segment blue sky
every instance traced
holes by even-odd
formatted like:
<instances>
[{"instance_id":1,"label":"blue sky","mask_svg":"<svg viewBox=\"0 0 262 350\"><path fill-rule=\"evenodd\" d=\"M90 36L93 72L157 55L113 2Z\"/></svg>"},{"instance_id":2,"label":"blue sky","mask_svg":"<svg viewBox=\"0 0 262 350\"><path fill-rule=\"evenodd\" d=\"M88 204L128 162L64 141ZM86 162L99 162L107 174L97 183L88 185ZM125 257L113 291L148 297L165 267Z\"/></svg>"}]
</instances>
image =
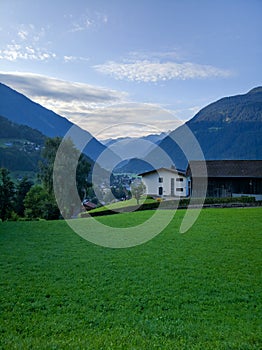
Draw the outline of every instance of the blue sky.
<instances>
[{"instance_id":1,"label":"blue sky","mask_svg":"<svg viewBox=\"0 0 262 350\"><path fill-rule=\"evenodd\" d=\"M44 2L37 0L0 0L0 81L18 90L34 100L66 117L89 131L99 139L129 135L133 136L170 130L194 116L197 111L213 101L226 96L244 93L261 84L262 40L262 0L223 0L217 1L197 0L128 0L64 1L56 0Z\"/></svg>"}]
</instances>

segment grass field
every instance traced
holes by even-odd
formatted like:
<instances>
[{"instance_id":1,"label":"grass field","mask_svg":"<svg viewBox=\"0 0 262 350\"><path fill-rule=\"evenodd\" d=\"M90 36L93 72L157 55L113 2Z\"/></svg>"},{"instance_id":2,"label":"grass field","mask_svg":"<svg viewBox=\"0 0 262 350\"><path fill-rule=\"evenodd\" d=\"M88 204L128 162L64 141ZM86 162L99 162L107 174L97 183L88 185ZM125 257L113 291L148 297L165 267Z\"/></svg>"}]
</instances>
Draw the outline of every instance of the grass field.
<instances>
[{"instance_id":1,"label":"grass field","mask_svg":"<svg viewBox=\"0 0 262 350\"><path fill-rule=\"evenodd\" d=\"M111 249L93 245L75 234L64 221L14 222L0 223L0 265L1 271L0 349L135 349L139 350L212 349L262 349L261 320L261 258L262 208L246 209L204 209L194 226L185 234L178 233L180 223L185 211L181 210L177 212L174 219L164 231L146 244L126 249ZM98 218L104 223L119 226L143 221L152 214L147 211Z\"/></svg>"},{"instance_id":2,"label":"grass field","mask_svg":"<svg viewBox=\"0 0 262 350\"><path fill-rule=\"evenodd\" d=\"M117 210L122 208L126 208L131 206L135 206L137 205L137 201L135 198L131 198L131 199L124 201L118 201L114 203L111 203L106 205L89 211L89 213L99 212L107 210ZM139 205L146 203L154 203L157 201L154 199L149 199L145 196L142 196L140 200L139 201Z\"/></svg>"}]
</instances>

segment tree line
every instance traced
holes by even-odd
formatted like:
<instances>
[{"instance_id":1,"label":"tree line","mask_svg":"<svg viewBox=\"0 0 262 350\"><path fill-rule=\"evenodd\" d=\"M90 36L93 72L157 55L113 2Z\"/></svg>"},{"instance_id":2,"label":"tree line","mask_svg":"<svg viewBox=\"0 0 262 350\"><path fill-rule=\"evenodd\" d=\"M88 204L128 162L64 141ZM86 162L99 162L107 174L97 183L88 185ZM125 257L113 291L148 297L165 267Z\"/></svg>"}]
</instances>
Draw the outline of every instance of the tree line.
<instances>
[{"instance_id":1,"label":"tree line","mask_svg":"<svg viewBox=\"0 0 262 350\"><path fill-rule=\"evenodd\" d=\"M72 189L66 184L60 188L68 195L64 196L67 200L58 207L55 196L53 182L54 163L59 146L63 145L63 152L59 166L58 173L55 175L60 176L61 185L64 179L68 179L69 174L75 173L75 181L67 181L74 186L76 184L78 195L81 200L89 193L92 192L92 185L88 181L88 175L91 166L86 157L77 150L70 139L63 140L58 137L46 139L38 169L38 181L35 183L25 177L17 183L12 182L9 170L5 168L0 168L0 218L2 221L9 220L17 220L21 218L30 219L35 219L40 218L49 220L56 219L63 217L71 217L77 209L75 203L70 196ZM78 160L76 169L74 169L75 165L75 159Z\"/></svg>"}]
</instances>

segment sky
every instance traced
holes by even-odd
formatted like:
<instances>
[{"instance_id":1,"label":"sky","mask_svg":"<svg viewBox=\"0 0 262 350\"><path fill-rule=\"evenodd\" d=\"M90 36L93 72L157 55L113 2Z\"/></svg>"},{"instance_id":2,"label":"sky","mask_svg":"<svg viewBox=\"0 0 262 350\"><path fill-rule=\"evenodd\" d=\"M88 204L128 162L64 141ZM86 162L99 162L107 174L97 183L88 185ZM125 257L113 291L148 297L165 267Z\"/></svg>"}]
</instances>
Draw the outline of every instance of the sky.
<instances>
[{"instance_id":1,"label":"sky","mask_svg":"<svg viewBox=\"0 0 262 350\"><path fill-rule=\"evenodd\" d=\"M222 97L246 93L254 87L262 85L261 67L262 57L262 0L221 0L217 1L197 0L79 0L72 1L56 0L49 1L28 0L0 0L0 81L24 94L33 100L65 117L90 132L100 140L128 136L134 137L171 130L193 117L200 109Z\"/></svg>"}]
</instances>

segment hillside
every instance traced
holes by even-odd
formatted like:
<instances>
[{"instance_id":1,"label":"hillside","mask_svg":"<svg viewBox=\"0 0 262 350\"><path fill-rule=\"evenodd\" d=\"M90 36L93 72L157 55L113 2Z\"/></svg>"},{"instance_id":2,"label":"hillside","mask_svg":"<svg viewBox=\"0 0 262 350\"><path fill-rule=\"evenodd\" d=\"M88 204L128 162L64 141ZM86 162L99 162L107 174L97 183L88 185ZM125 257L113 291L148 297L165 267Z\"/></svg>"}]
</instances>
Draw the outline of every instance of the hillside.
<instances>
[{"instance_id":1,"label":"hillside","mask_svg":"<svg viewBox=\"0 0 262 350\"><path fill-rule=\"evenodd\" d=\"M251 159L262 159L262 87L258 87L250 91L246 94L223 98L205 107L192 118L185 126L181 126L160 142L159 146L164 150L175 163L178 168L186 169L187 160L184 154L173 140L183 140L183 137L186 133L187 126L191 130L199 143L206 159L222 159ZM159 157L159 150L153 150L145 159L149 162L153 159L159 158L159 165L171 166ZM187 142L186 147L191 159L198 159L194 152L195 150L189 139Z\"/></svg>"},{"instance_id":2,"label":"hillside","mask_svg":"<svg viewBox=\"0 0 262 350\"><path fill-rule=\"evenodd\" d=\"M1 115L16 123L26 125L41 132L48 137L64 136L66 133L74 124L65 118L55 113L32 101L22 94L1 83L0 84L0 115ZM84 153L95 161L101 153L107 148L103 145L88 132L79 128L79 138L90 142L88 142L85 148ZM114 157L114 156L111 152L111 156Z\"/></svg>"},{"instance_id":3,"label":"hillside","mask_svg":"<svg viewBox=\"0 0 262 350\"><path fill-rule=\"evenodd\" d=\"M42 133L27 126L14 123L5 118L0 116L0 167L4 167L12 171L30 171L35 172L37 169L38 161L40 160L40 156L41 150L44 144L45 137Z\"/></svg>"}]
</instances>

